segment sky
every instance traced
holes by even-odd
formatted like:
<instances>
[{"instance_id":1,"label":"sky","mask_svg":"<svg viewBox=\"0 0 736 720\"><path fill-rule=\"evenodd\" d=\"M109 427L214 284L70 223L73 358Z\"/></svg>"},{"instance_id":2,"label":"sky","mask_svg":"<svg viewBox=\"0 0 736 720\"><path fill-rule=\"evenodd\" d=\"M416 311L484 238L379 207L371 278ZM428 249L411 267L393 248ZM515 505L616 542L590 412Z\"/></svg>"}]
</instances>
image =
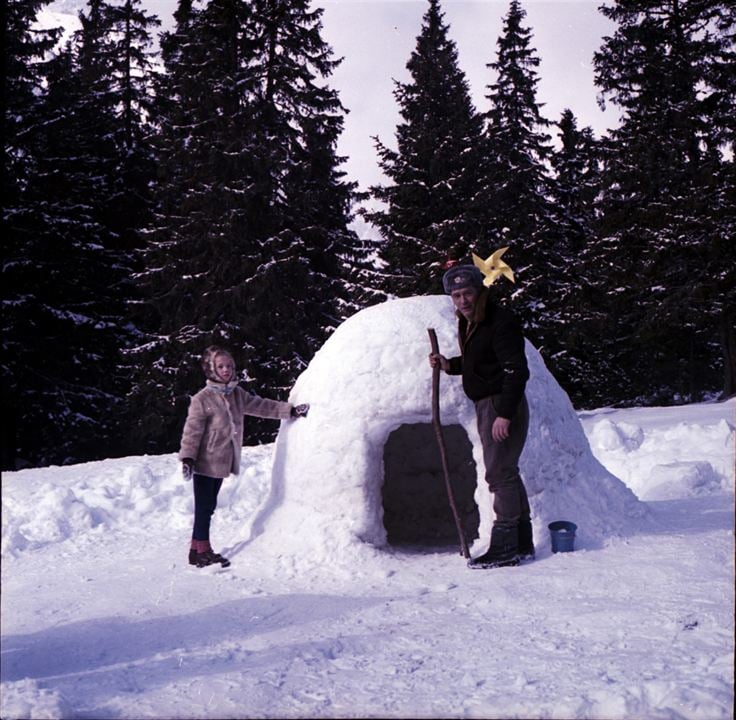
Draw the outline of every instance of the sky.
<instances>
[{"instance_id":1,"label":"sky","mask_svg":"<svg viewBox=\"0 0 736 720\"><path fill-rule=\"evenodd\" d=\"M342 103L349 110L337 151L346 158L344 166L350 180L357 181L362 191L384 179L378 166L373 137L377 136L386 146L395 147L394 135L399 116L393 92L394 80L407 81L409 77L406 64L415 45L428 4L427 0L319 0L315 5L323 8L323 37L343 61L328 81L329 85L339 91ZM592 65L593 53L600 48L603 36L614 32L615 26L598 11L599 0L521 0L527 14L526 25L532 32L532 43L540 59L537 101L544 104L543 113L548 120L557 121L565 108L571 109L578 119L578 127L591 126L598 136L616 125L618 115L614 107L603 111L598 105ZM465 72L476 109L487 111L486 88L496 79L487 64L496 61L496 45L509 4L507 0L443 0L442 5L451 38L457 44L460 68ZM144 6L162 20L162 29L170 28L177 0L144 0ZM48 9L72 12L84 6L81 0L57 0Z\"/></svg>"}]
</instances>

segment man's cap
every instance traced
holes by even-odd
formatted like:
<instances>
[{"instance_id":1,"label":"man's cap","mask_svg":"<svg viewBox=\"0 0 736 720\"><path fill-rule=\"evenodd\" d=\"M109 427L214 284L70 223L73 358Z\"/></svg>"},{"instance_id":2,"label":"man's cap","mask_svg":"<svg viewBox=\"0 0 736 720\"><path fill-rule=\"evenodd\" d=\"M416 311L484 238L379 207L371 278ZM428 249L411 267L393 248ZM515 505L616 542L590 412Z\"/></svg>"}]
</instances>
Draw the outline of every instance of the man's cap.
<instances>
[{"instance_id":1,"label":"man's cap","mask_svg":"<svg viewBox=\"0 0 736 720\"><path fill-rule=\"evenodd\" d=\"M446 293L450 294L454 291L470 287L481 290L484 287L483 282L484 276L480 269L474 265L462 265L458 264L451 267L443 274L443 286Z\"/></svg>"}]
</instances>

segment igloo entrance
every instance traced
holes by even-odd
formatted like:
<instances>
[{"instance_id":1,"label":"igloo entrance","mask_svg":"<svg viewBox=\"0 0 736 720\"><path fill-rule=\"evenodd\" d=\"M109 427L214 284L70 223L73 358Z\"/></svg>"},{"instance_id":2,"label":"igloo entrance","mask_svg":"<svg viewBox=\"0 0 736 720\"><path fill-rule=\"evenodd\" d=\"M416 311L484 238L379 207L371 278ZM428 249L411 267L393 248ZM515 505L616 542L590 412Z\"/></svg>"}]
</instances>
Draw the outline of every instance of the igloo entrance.
<instances>
[{"instance_id":1,"label":"igloo entrance","mask_svg":"<svg viewBox=\"0 0 736 720\"><path fill-rule=\"evenodd\" d=\"M383 518L388 543L393 546L414 546L439 547L459 544L458 533L449 503L439 452L433 425L424 423L401 425L390 434L384 448L384 480L382 488ZM472 455L472 445L463 427L459 425L444 426L444 433L449 469L456 503L469 544L478 536L479 512L474 497L477 480L477 471Z\"/></svg>"}]
</instances>

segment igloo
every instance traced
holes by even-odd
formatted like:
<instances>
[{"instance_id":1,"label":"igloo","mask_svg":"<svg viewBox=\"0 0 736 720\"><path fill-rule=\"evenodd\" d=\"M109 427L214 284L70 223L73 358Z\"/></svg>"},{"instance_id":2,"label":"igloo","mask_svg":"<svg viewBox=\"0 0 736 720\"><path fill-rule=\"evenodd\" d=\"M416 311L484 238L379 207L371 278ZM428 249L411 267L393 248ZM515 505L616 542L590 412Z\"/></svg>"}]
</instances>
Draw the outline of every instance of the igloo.
<instances>
[{"instance_id":1,"label":"igloo","mask_svg":"<svg viewBox=\"0 0 736 720\"><path fill-rule=\"evenodd\" d=\"M283 422L275 445L271 491L253 526L252 541L279 555L293 554L337 562L386 551L460 545L447 498L431 414L432 372L427 360L430 349L427 328L436 329L441 353L449 357L458 354L456 320L451 302L447 296L424 296L392 300L359 312L339 326L295 383L289 401L312 405L307 419ZM632 492L595 459L570 400L548 370L536 349L527 341L526 351L531 373L526 392L530 409L530 430L520 466L530 500L537 549L543 553L549 543L548 522L569 519L577 524L576 548L595 548L612 536L624 534L647 512ZM460 377L441 375L440 406L457 503L474 556L487 547L493 520L492 500L484 479L484 467L473 404L463 393Z\"/></svg>"}]
</instances>

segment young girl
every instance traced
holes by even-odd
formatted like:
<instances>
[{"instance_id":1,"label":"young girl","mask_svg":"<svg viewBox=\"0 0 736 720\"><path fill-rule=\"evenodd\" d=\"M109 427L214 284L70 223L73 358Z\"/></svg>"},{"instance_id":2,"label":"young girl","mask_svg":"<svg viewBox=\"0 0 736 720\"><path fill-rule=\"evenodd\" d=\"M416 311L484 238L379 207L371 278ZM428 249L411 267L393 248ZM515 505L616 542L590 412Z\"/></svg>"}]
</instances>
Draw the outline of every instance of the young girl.
<instances>
[{"instance_id":1,"label":"young girl","mask_svg":"<svg viewBox=\"0 0 736 720\"><path fill-rule=\"evenodd\" d=\"M266 399L250 394L238 385L233 357L228 351L217 346L210 346L204 352L201 363L206 379L206 386L192 397L183 431L179 455L182 465L184 478L193 480L195 510L193 534L189 554L189 563L200 568L219 562L224 568L230 564L229 560L214 552L210 544L209 535L211 517L216 507L217 497L225 476L239 473L243 434L243 415L277 419L307 416L309 405L293 406L289 403Z\"/></svg>"}]
</instances>

